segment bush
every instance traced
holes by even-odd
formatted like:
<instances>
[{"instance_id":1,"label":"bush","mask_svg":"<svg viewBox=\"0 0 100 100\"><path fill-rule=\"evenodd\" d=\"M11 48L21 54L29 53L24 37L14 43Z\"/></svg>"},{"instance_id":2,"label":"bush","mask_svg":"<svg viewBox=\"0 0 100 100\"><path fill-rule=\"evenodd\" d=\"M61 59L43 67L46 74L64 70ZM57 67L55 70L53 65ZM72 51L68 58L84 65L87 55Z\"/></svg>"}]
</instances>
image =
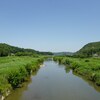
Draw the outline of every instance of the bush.
<instances>
[{"instance_id":1,"label":"bush","mask_svg":"<svg viewBox=\"0 0 100 100\"><path fill-rule=\"evenodd\" d=\"M90 61L86 59L85 62L89 62Z\"/></svg>"},{"instance_id":2,"label":"bush","mask_svg":"<svg viewBox=\"0 0 100 100\"><path fill-rule=\"evenodd\" d=\"M23 67L22 66L19 70L21 83L25 81L25 80L28 75L28 74L27 70Z\"/></svg>"},{"instance_id":3,"label":"bush","mask_svg":"<svg viewBox=\"0 0 100 100\"><path fill-rule=\"evenodd\" d=\"M25 64L25 68L28 73L29 76L31 74L32 66L31 64L27 64L26 66Z\"/></svg>"},{"instance_id":4,"label":"bush","mask_svg":"<svg viewBox=\"0 0 100 100\"><path fill-rule=\"evenodd\" d=\"M71 67L74 71L77 67L78 68L82 66L79 62L72 62L72 65Z\"/></svg>"},{"instance_id":5,"label":"bush","mask_svg":"<svg viewBox=\"0 0 100 100\"><path fill-rule=\"evenodd\" d=\"M92 81L96 83L96 85L99 85L100 87L100 58L80 58L66 57L54 57L55 62L56 61L59 61L60 65L61 63L66 65L66 64L70 65L70 66L74 72L78 73L78 74L83 76L87 78L87 79Z\"/></svg>"},{"instance_id":6,"label":"bush","mask_svg":"<svg viewBox=\"0 0 100 100\"><path fill-rule=\"evenodd\" d=\"M18 86L21 82L20 77L20 73L17 71L11 71L8 76L8 82L10 83L13 88L19 87Z\"/></svg>"},{"instance_id":7,"label":"bush","mask_svg":"<svg viewBox=\"0 0 100 100\"><path fill-rule=\"evenodd\" d=\"M11 85L13 88L13 89L18 87L21 83L25 81L25 77L26 78L28 74L25 68L24 67L22 68L22 67L17 70L13 70L9 72L8 77L8 81Z\"/></svg>"},{"instance_id":8,"label":"bush","mask_svg":"<svg viewBox=\"0 0 100 100\"><path fill-rule=\"evenodd\" d=\"M66 57L66 61L65 59L66 64L70 65L71 64L71 60L67 58Z\"/></svg>"},{"instance_id":9,"label":"bush","mask_svg":"<svg viewBox=\"0 0 100 100\"><path fill-rule=\"evenodd\" d=\"M96 84L100 85L100 71L98 72L96 72L94 78L94 80Z\"/></svg>"},{"instance_id":10,"label":"bush","mask_svg":"<svg viewBox=\"0 0 100 100\"><path fill-rule=\"evenodd\" d=\"M18 57L14 56L12 57L4 57L0 58L0 93L1 95L5 95L7 92L8 91L16 88L20 86L21 83L22 85L22 82L26 81L28 77L31 73L31 70L37 71L35 70L39 69L39 64L43 61L43 57L39 57L37 58L26 56L27 57L23 56L25 57L22 56Z\"/></svg>"},{"instance_id":11,"label":"bush","mask_svg":"<svg viewBox=\"0 0 100 100\"><path fill-rule=\"evenodd\" d=\"M3 77L0 77L0 93L4 95L4 94L7 90L11 90L11 86L5 78L6 77L1 76Z\"/></svg>"}]
</instances>

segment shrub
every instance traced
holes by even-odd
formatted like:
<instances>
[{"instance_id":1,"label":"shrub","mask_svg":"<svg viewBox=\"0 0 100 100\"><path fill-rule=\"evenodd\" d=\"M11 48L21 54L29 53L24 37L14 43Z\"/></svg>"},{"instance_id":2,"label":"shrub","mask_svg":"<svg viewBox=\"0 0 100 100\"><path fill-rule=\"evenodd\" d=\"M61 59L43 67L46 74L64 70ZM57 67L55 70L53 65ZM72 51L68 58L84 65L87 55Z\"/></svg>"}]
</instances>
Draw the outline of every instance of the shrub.
<instances>
[{"instance_id":1,"label":"shrub","mask_svg":"<svg viewBox=\"0 0 100 100\"><path fill-rule=\"evenodd\" d=\"M71 67L74 71L77 67L78 68L82 66L79 62L72 62L72 65Z\"/></svg>"},{"instance_id":2,"label":"shrub","mask_svg":"<svg viewBox=\"0 0 100 100\"><path fill-rule=\"evenodd\" d=\"M10 71L8 75L8 79L7 79L9 83L10 83L13 88L17 88L21 83L25 81L25 77L26 78L28 74L25 68L23 67L19 68L20 69Z\"/></svg>"},{"instance_id":3,"label":"shrub","mask_svg":"<svg viewBox=\"0 0 100 100\"><path fill-rule=\"evenodd\" d=\"M19 87L18 86L21 82L20 77L20 73L17 71L11 71L8 76L8 82L10 83L13 88Z\"/></svg>"},{"instance_id":4,"label":"shrub","mask_svg":"<svg viewBox=\"0 0 100 100\"><path fill-rule=\"evenodd\" d=\"M85 62L89 62L88 58L87 60L86 58Z\"/></svg>"},{"instance_id":5,"label":"shrub","mask_svg":"<svg viewBox=\"0 0 100 100\"><path fill-rule=\"evenodd\" d=\"M23 67L22 66L19 70L21 83L25 81L25 80L28 75L28 74L27 70Z\"/></svg>"},{"instance_id":6,"label":"shrub","mask_svg":"<svg viewBox=\"0 0 100 100\"><path fill-rule=\"evenodd\" d=\"M25 68L28 73L29 76L31 74L32 66L31 64L27 64L26 66L25 64Z\"/></svg>"},{"instance_id":7,"label":"shrub","mask_svg":"<svg viewBox=\"0 0 100 100\"><path fill-rule=\"evenodd\" d=\"M100 84L99 81L100 83L100 70L99 72L95 72L94 80L97 85L97 83Z\"/></svg>"},{"instance_id":8,"label":"shrub","mask_svg":"<svg viewBox=\"0 0 100 100\"><path fill-rule=\"evenodd\" d=\"M11 85L7 83L9 82L4 78L6 77L1 76L3 77L0 77L0 93L4 95L4 94L6 91L11 89Z\"/></svg>"}]
</instances>

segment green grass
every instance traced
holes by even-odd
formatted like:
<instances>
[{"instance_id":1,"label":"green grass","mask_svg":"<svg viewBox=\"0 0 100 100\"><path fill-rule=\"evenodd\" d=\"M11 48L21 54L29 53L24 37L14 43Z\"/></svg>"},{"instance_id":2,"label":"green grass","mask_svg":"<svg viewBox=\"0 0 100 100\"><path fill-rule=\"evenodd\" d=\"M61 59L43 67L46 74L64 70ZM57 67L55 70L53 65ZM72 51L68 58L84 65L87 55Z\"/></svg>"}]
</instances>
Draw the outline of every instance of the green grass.
<instances>
[{"instance_id":1,"label":"green grass","mask_svg":"<svg viewBox=\"0 0 100 100\"><path fill-rule=\"evenodd\" d=\"M37 71L35 70L39 69L40 62L41 64L43 61L43 57L35 57L35 58L26 56L22 57L18 57L14 56L12 57L0 57L0 94L6 95L4 94L9 90L17 88L17 87L25 81L26 81L26 78L30 75L32 71Z\"/></svg>"},{"instance_id":2,"label":"green grass","mask_svg":"<svg viewBox=\"0 0 100 100\"><path fill-rule=\"evenodd\" d=\"M59 62L60 64L69 65L69 66L72 70L78 74L83 76L87 78L89 80L93 81L96 85L100 86L100 58L79 58L65 57L54 57L54 60Z\"/></svg>"}]
</instances>

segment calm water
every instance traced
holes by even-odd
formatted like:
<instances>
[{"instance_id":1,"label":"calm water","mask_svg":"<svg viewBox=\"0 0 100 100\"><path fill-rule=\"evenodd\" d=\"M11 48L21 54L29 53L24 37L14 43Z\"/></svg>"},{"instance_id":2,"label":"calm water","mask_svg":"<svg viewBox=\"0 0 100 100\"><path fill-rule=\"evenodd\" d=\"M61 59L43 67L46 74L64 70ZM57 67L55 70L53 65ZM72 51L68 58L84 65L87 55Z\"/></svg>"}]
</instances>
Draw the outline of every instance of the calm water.
<instances>
[{"instance_id":1,"label":"calm water","mask_svg":"<svg viewBox=\"0 0 100 100\"><path fill-rule=\"evenodd\" d=\"M96 87L93 83L89 82L85 82L87 81L75 75L73 75L72 71L68 69L65 70L65 66L63 65L59 65L53 61L45 61L44 64L46 66L41 67L37 74L35 75L36 76L32 75L30 81L27 83L24 84L26 85L22 88L18 89L11 94L7 99L8 100L100 100L100 91L99 93L100 88Z\"/></svg>"}]
</instances>

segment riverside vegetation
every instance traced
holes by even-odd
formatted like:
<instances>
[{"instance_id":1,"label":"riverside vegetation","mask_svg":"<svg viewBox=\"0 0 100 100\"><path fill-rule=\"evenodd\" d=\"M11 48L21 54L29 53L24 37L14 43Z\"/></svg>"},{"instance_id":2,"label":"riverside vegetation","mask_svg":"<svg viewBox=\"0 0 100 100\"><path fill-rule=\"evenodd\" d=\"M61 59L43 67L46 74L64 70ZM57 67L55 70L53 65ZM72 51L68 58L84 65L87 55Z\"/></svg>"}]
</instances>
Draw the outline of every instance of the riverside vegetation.
<instances>
[{"instance_id":1,"label":"riverside vegetation","mask_svg":"<svg viewBox=\"0 0 100 100\"><path fill-rule=\"evenodd\" d=\"M1 57L0 60L0 93L3 97L4 96L8 95L9 92L14 89L20 86L23 82L27 81L28 76L30 75L33 70L33 72L39 69L39 65L42 63L44 58L42 57L32 57L26 56L22 57L24 56L18 57L14 56L12 57Z\"/></svg>"},{"instance_id":2,"label":"riverside vegetation","mask_svg":"<svg viewBox=\"0 0 100 100\"><path fill-rule=\"evenodd\" d=\"M32 70L33 72L39 69L39 65L43 62L44 58L44 56L47 57L53 55L53 53L49 52L42 52L31 49L27 49L11 46L7 44L3 43L0 43L0 99L2 100L13 90L19 87L20 87L23 82L27 81L28 77L29 75L30 77ZM74 72L85 77L89 80L93 81L96 85L100 86L100 42L93 42L95 43L90 43L86 45L81 49L72 55L72 54L68 56L56 56L53 58L54 60L59 62L60 64L69 65L69 69L70 67L73 71Z\"/></svg>"},{"instance_id":3,"label":"riverside vegetation","mask_svg":"<svg viewBox=\"0 0 100 100\"><path fill-rule=\"evenodd\" d=\"M74 72L78 74L83 76L89 80L93 81L96 85L100 86L100 42L91 42L93 43L89 43L87 44L78 51L74 53L72 54L74 55L60 56L56 56L55 55L54 60L59 62L60 64L69 65L69 66L73 71Z\"/></svg>"},{"instance_id":4,"label":"riverside vegetation","mask_svg":"<svg viewBox=\"0 0 100 100\"><path fill-rule=\"evenodd\" d=\"M38 70L39 68L39 66L43 61L47 54L48 55L52 55L52 53L50 52L42 52L31 49L26 49L13 46L7 45L9 44L1 43L0 44L0 100L3 100L11 91L12 90L16 89L16 88L20 87L23 82L27 81L28 77L29 75L30 77L32 70L33 72Z\"/></svg>"},{"instance_id":5,"label":"riverside vegetation","mask_svg":"<svg viewBox=\"0 0 100 100\"><path fill-rule=\"evenodd\" d=\"M73 71L74 72L86 78L91 81L93 81L96 85L100 86L100 58L78 58L68 57L58 56L57 58L57 56L53 58L55 62L56 61L60 63L58 64L62 64L67 65L67 68L69 65L69 69L70 67Z\"/></svg>"}]
</instances>

